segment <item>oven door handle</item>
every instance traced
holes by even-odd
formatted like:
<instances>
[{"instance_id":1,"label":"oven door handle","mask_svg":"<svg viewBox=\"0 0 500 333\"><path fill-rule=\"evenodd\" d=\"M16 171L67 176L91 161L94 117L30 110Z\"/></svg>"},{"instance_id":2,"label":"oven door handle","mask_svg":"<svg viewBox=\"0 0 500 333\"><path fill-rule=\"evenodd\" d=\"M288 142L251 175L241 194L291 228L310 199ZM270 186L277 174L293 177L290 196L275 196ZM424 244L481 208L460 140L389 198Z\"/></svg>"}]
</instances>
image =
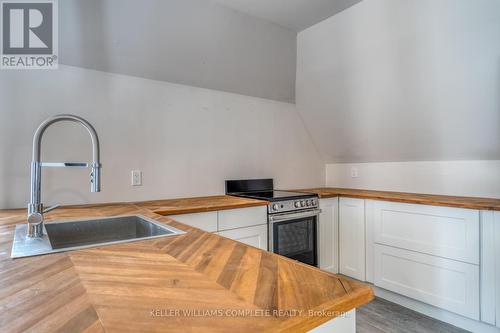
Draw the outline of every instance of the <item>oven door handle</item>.
<instances>
[{"instance_id":1,"label":"oven door handle","mask_svg":"<svg viewBox=\"0 0 500 333\"><path fill-rule=\"evenodd\" d=\"M312 209L314 210L310 210L296 213L287 213L283 214L271 215L269 217L269 222L272 223L285 221L292 220L300 218L304 218L316 216L320 214L321 213L321 209Z\"/></svg>"}]
</instances>

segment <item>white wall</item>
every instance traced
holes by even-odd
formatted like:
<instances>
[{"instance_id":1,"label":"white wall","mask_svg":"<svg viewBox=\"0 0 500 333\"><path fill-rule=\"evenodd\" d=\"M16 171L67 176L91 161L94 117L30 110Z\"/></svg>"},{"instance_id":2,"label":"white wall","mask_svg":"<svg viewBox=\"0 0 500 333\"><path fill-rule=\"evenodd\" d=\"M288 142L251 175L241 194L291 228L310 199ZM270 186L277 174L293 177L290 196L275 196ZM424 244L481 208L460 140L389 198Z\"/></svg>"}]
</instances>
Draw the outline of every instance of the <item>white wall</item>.
<instances>
[{"instance_id":1,"label":"white wall","mask_svg":"<svg viewBox=\"0 0 500 333\"><path fill-rule=\"evenodd\" d=\"M296 33L267 21L241 13L208 0L60 0L59 7L60 62L67 65L136 76L146 78L290 102L294 102L296 59Z\"/></svg>"},{"instance_id":2,"label":"white wall","mask_svg":"<svg viewBox=\"0 0 500 333\"><path fill-rule=\"evenodd\" d=\"M429 162L402 162L384 163L330 164L326 166L326 185L332 187L340 187L421 193L467 196L492 197L500 198L500 160L493 161L451 161ZM356 168L358 172L358 178L351 178L351 168Z\"/></svg>"},{"instance_id":3,"label":"white wall","mask_svg":"<svg viewBox=\"0 0 500 333\"><path fill-rule=\"evenodd\" d=\"M305 130L294 105L251 97L71 67L63 66L59 71L3 71L0 75L0 208L24 207L28 200L29 190L29 169L32 135L39 123L49 116L61 113L70 113L82 116L91 122L97 130L101 141L103 169L102 193L89 193L88 171L52 169L43 173L43 200L44 204L131 201L201 195L222 194L224 190L224 180L234 178L274 177L278 187L287 188L324 185L324 165ZM47 131L43 143L42 155L44 161L88 161L91 155L90 142L84 130L72 124L56 124ZM130 187L130 170L142 169L144 186Z\"/></svg>"},{"instance_id":4,"label":"white wall","mask_svg":"<svg viewBox=\"0 0 500 333\"><path fill-rule=\"evenodd\" d=\"M309 131L323 156L329 163L352 162L500 159L500 0L364 0L342 12L299 33L298 39L296 103Z\"/></svg>"}]
</instances>

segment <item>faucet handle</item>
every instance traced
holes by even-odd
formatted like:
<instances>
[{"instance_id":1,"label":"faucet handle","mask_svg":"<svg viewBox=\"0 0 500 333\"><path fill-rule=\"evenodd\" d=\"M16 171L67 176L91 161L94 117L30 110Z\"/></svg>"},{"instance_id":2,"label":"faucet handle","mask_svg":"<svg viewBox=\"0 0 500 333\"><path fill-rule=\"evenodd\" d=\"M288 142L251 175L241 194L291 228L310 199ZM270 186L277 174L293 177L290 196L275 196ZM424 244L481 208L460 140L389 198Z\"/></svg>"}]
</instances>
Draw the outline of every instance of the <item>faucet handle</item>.
<instances>
[{"instance_id":1,"label":"faucet handle","mask_svg":"<svg viewBox=\"0 0 500 333\"><path fill-rule=\"evenodd\" d=\"M43 212L44 214L56 209L60 207L62 205L58 204L54 204L56 205L53 205L49 207L44 209Z\"/></svg>"}]
</instances>

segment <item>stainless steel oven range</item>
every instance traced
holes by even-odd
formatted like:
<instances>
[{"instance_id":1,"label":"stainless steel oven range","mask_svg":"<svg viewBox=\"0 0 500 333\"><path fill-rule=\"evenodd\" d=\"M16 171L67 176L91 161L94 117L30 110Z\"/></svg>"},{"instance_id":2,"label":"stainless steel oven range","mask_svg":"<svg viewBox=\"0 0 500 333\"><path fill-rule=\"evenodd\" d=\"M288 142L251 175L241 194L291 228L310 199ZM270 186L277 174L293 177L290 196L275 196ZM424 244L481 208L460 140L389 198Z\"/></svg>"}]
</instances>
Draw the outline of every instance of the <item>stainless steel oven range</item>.
<instances>
[{"instance_id":1,"label":"stainless steel oven range","mask_svg":"<svg viewBox=\"0 0 500 333\"><path fill-rule=\"evenodd\" d=\"M295 192L274 190L273 179L258 179L256 180L232 180L226 181L226 193L229 195L266 200L270 202L268 206L268 228L269 250L273 252L314 266L318 266L318 235L319 213L320 213L318 197L315 194Z\"/></svg>"}]
</instances>

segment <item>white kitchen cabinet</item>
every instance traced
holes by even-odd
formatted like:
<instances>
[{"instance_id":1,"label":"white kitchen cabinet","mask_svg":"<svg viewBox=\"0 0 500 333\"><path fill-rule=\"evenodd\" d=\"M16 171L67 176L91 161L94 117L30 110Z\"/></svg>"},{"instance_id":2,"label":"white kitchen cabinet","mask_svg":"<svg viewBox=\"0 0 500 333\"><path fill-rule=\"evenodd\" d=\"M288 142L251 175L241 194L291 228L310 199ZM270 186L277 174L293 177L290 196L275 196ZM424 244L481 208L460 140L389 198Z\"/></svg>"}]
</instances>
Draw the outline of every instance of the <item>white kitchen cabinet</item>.
<instances>
[{"instance_id":1,"label":"white kitchen cabinet","mask_svg":"<svg viewBox=\"0 0 500 333\"><path fill-rule=\"evenodd\" d=\"M495 276L496 276L495 280L496 302L496 324L500 329L500 264L499 260L500 256L500 212L496 211L494 215L495 225L495 259L496 257L495 263L496 271Z\"/></svg>"},{"instance_id":2,"label":"white kitchen cabinet","mask_svg":"<svg viewBox=\"0 0 500 333\"><path fill-rule=\"evenodd\" d=\"M258 207L253 207L237 209L223 210L218 212L218 231L228 230L233 229L241 228L258 225L267 224L267 206L256 206Z\"/></svg>"},{"instance_id":3,"label":"white kitchen cabinet","mask_svg":"<svg viewBox=\"0 0 500 333\"><path fill-rule=\"evenodd\" d=\"M171 218L182 223L210 232L214 232L241 228L258 225L267 224L267 206L259 206L257 207L253 207L218 211L176 215L168 216Z\"/></svg>"},{"instance_id":4,"label":"white kitchen cabinet","mask_svg":"<svg viewBox=\"0 0 500 333\"><path fill-rule=\"evenodd\" d=\"M189 214L173 215L168 217L180 222L203 230L209 232L213 232L225 237L233 239L252 246L267 250L268 246L267 206L253 207L210 212L206 212Z\"/></svg>"},{"instance_id":5,"label":"white kitchen cabinet","mask_svg":"<svg viewBox=\"0 0 500 333\"><path fill-rule=\"evenodd\" d=\"M478 321L480 313L480 283L479 279L480 247L480 215L478 210L383 201L370 200L366 202L367 253L367 280L382 288Z\"/></svg>"},{"instance_id":6,"label":"white kitchen cabinet","mask_svg":"<svg viewBox=\"0 0 500 333\"><path fill-rule=\"evenodd\" d=\"M374 210L376 205L376 201L372 200L365 200L365 252L366 256L365 258L366 262L365 267L366 270L365 275L365 279L367 282L374 283L374 220Z\"/></svg>"},{"instance_id":7,"label":"white kitchen cabinet","mask_svg":"<svg viewBox=\"0 0 500 333\"><path fill-rule=\"evenodd\" d=\"M267 251L268 247L268 231L267 224L263 225L235 229L224 231L216 233L221 236L229 238L254 247L262 249Z\"/></svg>"},{"instance_id":8,"label":"white kitchen cabinet","mask_svg":"<svg viewBox=\"0 0 500 333\"><path fill-rule=\"evenodd\" d=\"M375 269L374 278L375 285L380 287L443 309L450 311L475 320L479 320L479 266L462 262L378 244L375 244L374 265Z\"/></svg>"},{"instance_id":9,"label":"white kitchen cabinet","mask_svg":"<svg viewBox=\"0 0 500 333\"><path fill-rule=\"evenodd\" d=\"M369 218L373 233L373 241L376 243L460 261L478 265L479 261L479 210L457 208L382 201L371 201Z\"/></svg>"},{"instance_id":10,"label":"white kitchen cabinet","mask_svg":"<svg viewBox=\"0 0 500 333\"><path fill-rule=\"evenodd\" d=\"M500 327L500 238L500 212L494 211L481 211L481 321Z\"/></svg>"},{"instance_id":11,"label":"white kitchen cabinet","mask_svg":"<svg viewBox=\"0 0 500 333\"><path fill-rule=\"evenodd\" d=\"M168 217L185 224L208 232L216 232L218 229L217 224L218 226L218 211L212 212L207 212L187 214L176 215L168 216Z\"/></svg>"},{"instance_id":12,"label":"white kitchen cabinet","mask_svg":"<svg viewBox=\"0 0 500 333\"><path fill-rule=\"evenodd\" d=\"M495 255L495 280L496 302L496 326L500 328L500 212L496 211L494 214L495 228L494 232L495 234L495 249L494 247Z\"/></svg>"},{"instance_id":13,"label":"white kitchen cabinet","mask_svg":"<svg viewBox=\"0 0 500 333\"><path fill-rule=\"evenodd\" d=\"M335 273L338 273L339 256L338 237L338 197L333 198L320 199L319 204L321 211L319 218L319 268Z\"/></svg>"},{"instance_id":14,"label":"white kitchen cabinet","mask_svg":"<svg viewBox=\"0 0 500 333\"><path fill-rule=\"evenodd\" d=\"M495 222L495 212L491 211L481 211L480 217L481 221L481 291L481 321L485 322L492 325L496 325L496 301L497 297L496 290L496 266L495 262L499 257L495 254L496 247Z\"/></svg>"},{"instance_id":15,"label":"white kitchen cabinet","mask_svg":"<svg viewBox=\"0 0 500 333\"><path fill-rule=\"evenodd\" d=\"M365 201L362 199L348 198L341 197L339 200L339 254L340 260L339 269L340 273L362 281L365 281Z\"/></svg>"}]
</instances>

